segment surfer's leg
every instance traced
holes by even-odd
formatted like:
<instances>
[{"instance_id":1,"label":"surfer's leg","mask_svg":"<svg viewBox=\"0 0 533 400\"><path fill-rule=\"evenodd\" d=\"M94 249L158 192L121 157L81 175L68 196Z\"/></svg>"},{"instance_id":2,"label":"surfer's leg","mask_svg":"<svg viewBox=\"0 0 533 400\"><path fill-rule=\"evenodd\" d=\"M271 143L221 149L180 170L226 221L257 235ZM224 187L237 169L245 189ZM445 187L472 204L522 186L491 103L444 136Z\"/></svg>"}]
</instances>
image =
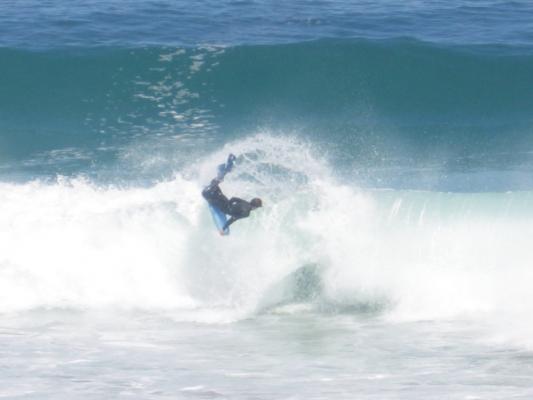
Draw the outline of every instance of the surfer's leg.
<instances>
[{"instance_id":1,"label":"surfer's leg","mask_svg":"<svg viewBox=\"0 0 533 400\"><path fill-rule=\"evenodd\" d=\"M223 181L226 174L232 171L236 158L233 154L230 153L228 157L227 162L223 164L220 164L217 168L217 178L216 178L219 182Z\"/></svg>"},{"instance_id":2,"label":"surfer's leg","mask_svg":"<svg viewBox=\"0 0 533 400\"><path fill-rule=\"evenodd\" d=\"M222 193L221 192L221 191L218 185L219 185L219 181L217 179L213 179L210 184L204 188L202 192L202 196L208 201L212 199L217 196L218 192Z\"/></svg>"},{"instance_id":3,"label":"surfer's leg","mask_svg":"<svg viewBox=\"0 0 533 400\"><path fill-rule=\"evenodd\" d=\"M203 197L208 201L208 203L218 208L223 212L227 212L229 201L226 196L222 193L217 180L213 180L211 184L205 188L202 192Z\"/></svg>"}]
</instances>

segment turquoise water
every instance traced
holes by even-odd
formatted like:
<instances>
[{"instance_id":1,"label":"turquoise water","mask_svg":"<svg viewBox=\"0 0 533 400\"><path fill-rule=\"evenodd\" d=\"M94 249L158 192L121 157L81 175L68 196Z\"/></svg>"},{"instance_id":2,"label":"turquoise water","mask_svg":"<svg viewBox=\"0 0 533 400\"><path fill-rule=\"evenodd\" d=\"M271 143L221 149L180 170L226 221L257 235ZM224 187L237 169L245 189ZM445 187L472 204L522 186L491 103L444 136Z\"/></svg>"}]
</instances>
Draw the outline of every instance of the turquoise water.
<instances>
[{"instance_id":1,"label":"turquoise water","mask_svg":"<svg viewBox=\"0 0 533 400\"><path fill-rule=\"evenodd\" d=\"M0 397L47 399L165 398L290 399L531 399L532 279L530 241L533 230L533 91L533 6L527 1L299 1L280 3L264 1L7 1L0 8ZM200 191L231 151L237 156L236 166L221 187L229 196L262 197L265 207L233 225L230 237L221 238L214 229Z\"/></svg>"},{"instance_id":2,"label":"turquoise water","mask_svg":"<svg viewBox=\"0 0 533 400\"><path fill-rule=\"evenodd\" d=\"M347 178L356 176L361 184L383 187L469 191L529 189L533 183L529 177L533 139L531 132L532 77L533 59L531 55L500 54L494 50L446 48L408 40L371 41L359 40L326 40L297 44L225 47L51 50L43 53L16 49L0 49L3 58L1 84L2 174L6 176L23 177L86 174L112 180L134 178L123 174L125 170L139 179L161 179L179 167L175 159L190 154L182 149L194 145L197 155L204 155L225 142L267 130L276 134L294 134L312 141L327 151L339 174ZM126 148L145 146L147 159L164 154L167 161L149 170L123 165L121 155ZM435 176L429 184L422 175L428 171Z\"/></svg>"}]
</instances>

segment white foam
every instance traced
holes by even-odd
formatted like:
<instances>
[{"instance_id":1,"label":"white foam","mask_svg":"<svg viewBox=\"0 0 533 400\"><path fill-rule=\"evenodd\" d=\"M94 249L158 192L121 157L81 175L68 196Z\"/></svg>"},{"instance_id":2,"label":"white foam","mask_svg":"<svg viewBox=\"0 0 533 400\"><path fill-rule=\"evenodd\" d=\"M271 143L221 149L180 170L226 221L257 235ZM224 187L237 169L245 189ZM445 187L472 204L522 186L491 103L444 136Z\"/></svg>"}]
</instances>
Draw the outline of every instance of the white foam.
<instances>
[{"instance_id":1,"label":"white foam","mask_svg":"<svg viewBox=\"0 0 533 400\"><path fill-rule=\"evenodd\" d=\"M491 319L506 322L494 324L495 338L530 339L533 327L527 320L533 309L530 293L533 257L528 244L533 233L532 214L525 194L455 194L412 192L368 192L336 182L334 172L309 144L296 139L262 133L236 142L178 172L174 179L144 188L103 187L81 179L60 179L54 183L0 184L0 313L40 308L130 308L172 310L175 319L212 323L234 321L252 314L272 286L303 265L311 263L321 265L324 300L347 305L384 304L387 317L396 321L452 318ZM230 151L239 156L239 165L221 186L229 196L262 197L266 206L232 227L232 234L224 239L216 234L200 192ZM310 308L286 305L279 309L289 314Z\"/></svg>"}]
</instances>

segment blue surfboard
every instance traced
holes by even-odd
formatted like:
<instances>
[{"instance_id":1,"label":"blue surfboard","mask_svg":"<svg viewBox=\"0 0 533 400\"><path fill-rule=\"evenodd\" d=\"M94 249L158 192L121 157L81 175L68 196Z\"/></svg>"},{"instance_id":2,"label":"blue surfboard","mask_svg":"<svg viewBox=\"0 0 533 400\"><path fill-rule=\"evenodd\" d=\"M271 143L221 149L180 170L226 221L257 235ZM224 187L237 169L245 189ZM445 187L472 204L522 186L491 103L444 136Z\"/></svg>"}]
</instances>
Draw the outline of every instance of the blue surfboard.
<instances>
[{"instance_id":1,"label":"blue surfboard","mask_svg":"<svg viewBox=\"0 0 533 400\"><path fill-rule=\"evenodd\" d=\"M222 231L223 228L227 221L227 218L225 214L220 210L216 207L210 204L209 205L209 209L211 213L213 220L218 230L218 231ZM230 232L228 227L223 231L222 235L229 235Z\"/></svg>"},{"instance_id":2,"label":"blue surfboard","mask_svg":"<svg viewBox=\"0 0 533 400\"><path fill-rule=\"evenodd\" d=\"M226 174L232 171L236 158L233 154L229 154L228 158L226 163L222 164L220 164L217 168L217 179L222 182Z\"/></svg>"}]
</instances>

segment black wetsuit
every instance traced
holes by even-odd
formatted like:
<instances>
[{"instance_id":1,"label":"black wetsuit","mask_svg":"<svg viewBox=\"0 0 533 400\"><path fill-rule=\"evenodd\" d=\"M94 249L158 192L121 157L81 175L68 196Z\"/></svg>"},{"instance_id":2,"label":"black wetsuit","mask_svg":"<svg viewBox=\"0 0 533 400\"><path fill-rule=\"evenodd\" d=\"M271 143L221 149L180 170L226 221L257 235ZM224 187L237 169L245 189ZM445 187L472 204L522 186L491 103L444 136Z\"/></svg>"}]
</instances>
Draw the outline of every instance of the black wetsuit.
<instances>
[{"instance_id":1,"label":"black wetsuit","mask_svg":"<svg viewBox=\"0 0 533 400\"><path fill-rule=\"evenodd\" d=\"M237 220L248 217L253 208L253 207L249 202L239 198L233 197L228 200L219 187L219 180L214 179L209 186L206 187L202 192L203 197L208 201L208 203L216 207L231 217L226 223L223 228L224 230Z\"/></svg>"}]
</instances>

